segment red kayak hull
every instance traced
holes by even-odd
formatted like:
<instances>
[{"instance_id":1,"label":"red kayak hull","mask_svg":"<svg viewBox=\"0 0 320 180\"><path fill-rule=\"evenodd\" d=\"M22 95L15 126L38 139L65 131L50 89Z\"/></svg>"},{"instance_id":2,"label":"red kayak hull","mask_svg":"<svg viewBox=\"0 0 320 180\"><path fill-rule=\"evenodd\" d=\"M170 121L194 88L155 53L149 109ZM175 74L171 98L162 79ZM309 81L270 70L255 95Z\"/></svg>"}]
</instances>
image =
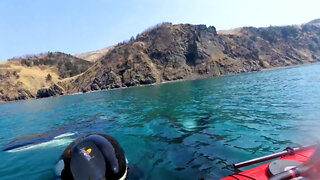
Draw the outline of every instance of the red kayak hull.
<instances>
[{"instance_id":1,"label":"red kayak hull","mask_svg":"<svg viewBox=\"0 0 320 180\"><path fill-rule=\"evenodd\" d=\"M232 175L235 177L230 176L226 177L220 180L234 180L238 179L243 180L252 180L253 177L253 179L262 180L268 180L269 178L267 174L267 170L270 163L267 163L262 165L243 172L236 174ZM310 149L299 152L293 155L289 155L279 159L283 160L292 160L300 162L306 162L312 155L314 151L314 149ZM244 177L247 176L249 177Z\"/></svg>"}]
</instances>

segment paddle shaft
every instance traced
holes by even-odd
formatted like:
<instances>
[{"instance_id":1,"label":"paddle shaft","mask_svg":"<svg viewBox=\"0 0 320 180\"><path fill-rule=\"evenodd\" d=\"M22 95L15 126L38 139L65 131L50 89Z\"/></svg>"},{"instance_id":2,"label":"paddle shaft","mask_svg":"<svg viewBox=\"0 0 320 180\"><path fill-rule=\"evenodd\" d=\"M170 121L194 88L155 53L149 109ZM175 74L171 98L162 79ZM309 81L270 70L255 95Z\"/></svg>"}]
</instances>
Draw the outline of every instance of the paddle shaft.
<instances>
[{"instance_id":1,"label":"paddle shaft","mask_svg":"<svg viewBox=\"0 0 320 180\"><path fill-rule=\"evenodd\" d=\"M259 163L271 160L276 158L281 157L299 152L303 150L309 149L314 147L316 145L308 145L310 146L305 146L293 148L288 148L284 151L280 152L265 156L257 158L242 162L234 164L233 165L234 168L236 169L248 166Z\"/></svg>"}]
</instances>

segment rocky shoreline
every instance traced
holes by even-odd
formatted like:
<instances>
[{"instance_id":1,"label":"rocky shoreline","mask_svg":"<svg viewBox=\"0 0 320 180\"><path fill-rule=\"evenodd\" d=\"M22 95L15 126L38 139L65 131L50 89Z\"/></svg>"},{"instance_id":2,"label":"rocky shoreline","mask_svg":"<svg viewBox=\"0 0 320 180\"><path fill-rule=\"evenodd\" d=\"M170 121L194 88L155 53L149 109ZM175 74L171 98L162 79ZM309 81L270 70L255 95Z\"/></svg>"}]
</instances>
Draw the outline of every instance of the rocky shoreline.
<instances>
[{"instance_id":1,"label":"rocky shoreline","mask_svg":"<svg viewBox=\"0 0 320 180\"><path fill-rule=\"evenodd\" d=\"M111 91L119 90L124 89L137 88L141 87L154 86L171 83L181 82L197 80L214 78L221 77L231 76L244 74L253 73L257 73L267 71L279 70L283 69L294 68L312 65L319 64L320 62L314 62L316 63L304 64L296 65L280 67L276 67L267 69L263 69L260 71L256 71L240 73L231 74L218 76L210 77L199 78L193 79L176 80L170 81L166 81L159 83L150 84L134 86L126 87L115 88L111 89L97 90L95 91L81 92L69 94L61 94L50 96L39 98L36 97L32 98L19 100L7 101L0 102L0 104L4 104L11 103L21 102L44 99L48 98L52 98L64 96L69 96L85 94L90 93L95 93Z\"/></svg>"}]
</instances>

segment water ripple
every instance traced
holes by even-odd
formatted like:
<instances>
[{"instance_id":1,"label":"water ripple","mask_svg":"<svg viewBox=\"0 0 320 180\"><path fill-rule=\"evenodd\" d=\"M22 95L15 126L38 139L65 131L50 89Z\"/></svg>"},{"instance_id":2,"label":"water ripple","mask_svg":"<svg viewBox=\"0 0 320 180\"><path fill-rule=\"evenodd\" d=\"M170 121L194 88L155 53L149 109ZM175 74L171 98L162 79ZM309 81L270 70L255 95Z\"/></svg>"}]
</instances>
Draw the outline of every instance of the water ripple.
<instances>
[{"instance_id":1,"label":"water ripple","mask_svg":"<svg viewBox=\"0 0 320 180\"><path fill-rule=\"evenodd\" d=\"M165 84L157 86L142 87L112 91L45 99L0 105L0 146L2 147L12 140L27 135L47 132L63 127L76 132L78 137L90 133L104 133L114 136L123 147L130 164L142 171L145 179L193 179L206 178L217 179L233 173L232 163L279 151L288 146L305 144L309 144L320 140L319 130L320 126L320 64L315 65L262 72L192 81ZM11 154L0 152L0 158L4 161L0 165L0 178L5 179L53 179L53 173L52 168L66 146L50 147Z\"/></svg>"}]
</instances>

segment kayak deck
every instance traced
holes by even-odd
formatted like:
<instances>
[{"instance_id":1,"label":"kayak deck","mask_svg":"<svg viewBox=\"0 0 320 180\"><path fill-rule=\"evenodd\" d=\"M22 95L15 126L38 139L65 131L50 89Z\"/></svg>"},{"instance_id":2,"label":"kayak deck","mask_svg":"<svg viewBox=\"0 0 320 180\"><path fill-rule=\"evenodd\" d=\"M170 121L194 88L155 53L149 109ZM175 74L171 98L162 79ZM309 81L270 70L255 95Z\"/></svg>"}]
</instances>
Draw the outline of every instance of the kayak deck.
<instances>
[{"instance_id":1,"label":"kayak deck","mask_svg":"<svg viewBox=\"0 0 320 180\"><path fill-rule=\"evenodd\" d=\"M251 180L255 179L260 180L268 180L269 178L267 174L268 167L270 163L267 163L262 165L243 172L226 177L220 180L234 180L238 179L243 180ZM314 151L314 149L308 149L297 153L293 155L290 155L280 158L282 160L292 160L300 162L306 162L312 155Z\"/></svg>"}]
</instances>

